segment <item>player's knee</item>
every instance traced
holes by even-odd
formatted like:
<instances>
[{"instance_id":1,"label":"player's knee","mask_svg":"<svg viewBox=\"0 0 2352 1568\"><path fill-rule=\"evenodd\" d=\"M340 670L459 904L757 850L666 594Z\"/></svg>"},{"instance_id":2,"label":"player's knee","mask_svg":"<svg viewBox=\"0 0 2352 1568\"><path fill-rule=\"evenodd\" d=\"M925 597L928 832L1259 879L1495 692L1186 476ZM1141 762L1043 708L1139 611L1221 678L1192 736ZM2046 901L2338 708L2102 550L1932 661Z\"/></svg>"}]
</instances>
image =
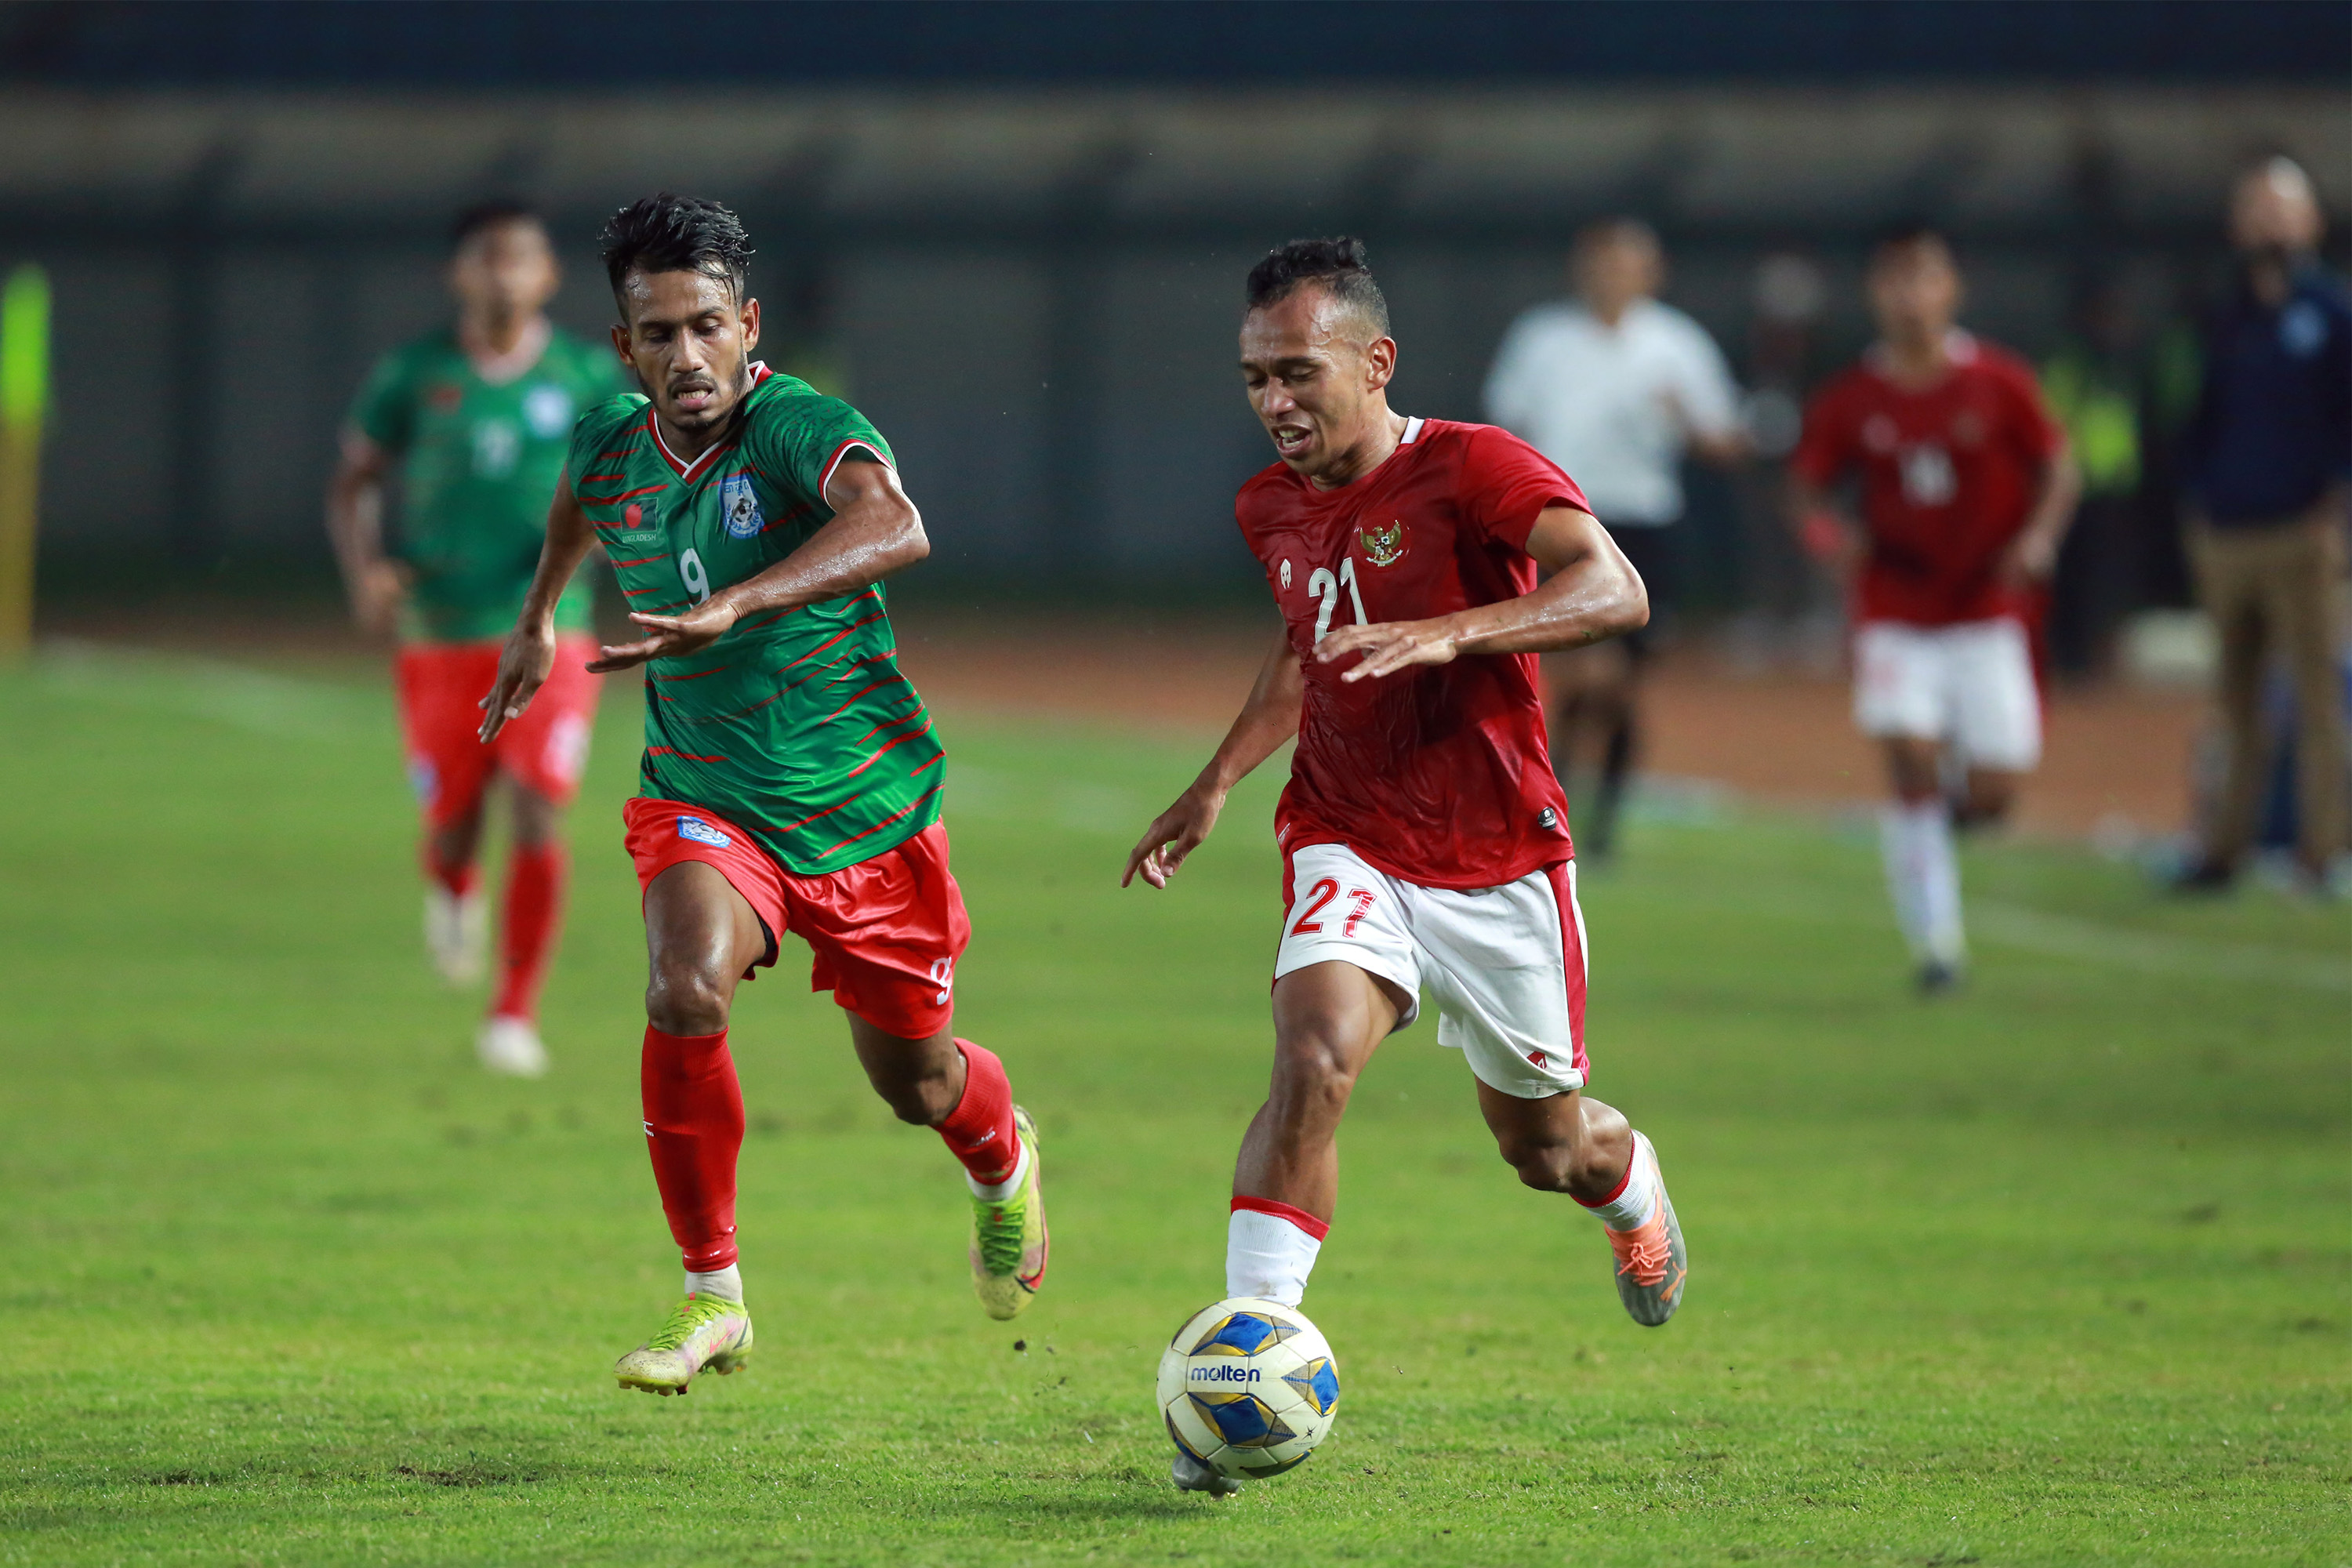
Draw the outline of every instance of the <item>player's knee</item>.
<instances>
[{"instance_id":1,"label":"player's knee","mask_svg":"<svg viewBox=\"0 0 2352 1568\"><path fill-rule=\"evenodd\" d=\"M1512 1166L1523 1184L1534 1190L1549 1193L1565 1193L1577 1184L1578 1164L1574 1146L1555 1141L1516 1140L1507 1138L1498 1142L1498 1152L1505 1162Z\"/></svg>"},{"instance_id":2,"label":"player's knee","mask_svg":"<svg viewBox=\"0 0 2352 1568\"><path fill-rule=\"evenodd\" d=\"M691 1036L715 1034L728 1027L729 994L718 975L689 961L655 963L645 996L648 1022L656 1028L670 1035Z\"/></svg>"},{"instance_id":3,"label":"player's knee","mask_svg":"<svg viewBox=\"0 0 2352 1568\"><path fill-rule=\"evenodd\" d=\"M1294 1117L1336 1117L1347 1106L1356 1075L1349 1066L1349 1054L1335 1037L1311 1030L1278 1042L1271 1097L1280 1110Z\"/></svg>"},{"instance_id":4,"label":"player's knee","mask_svg":"<svg viewBox=\"0 0 2352 1568\"><path fill-rule=\"evenodd\" d=\"M911 1125L936 1126L953 1112L959 1095L949 1073L941 1068L913 1073L868 1073L873 1087L898 1120Z\"/></svg>"}]
</instances>

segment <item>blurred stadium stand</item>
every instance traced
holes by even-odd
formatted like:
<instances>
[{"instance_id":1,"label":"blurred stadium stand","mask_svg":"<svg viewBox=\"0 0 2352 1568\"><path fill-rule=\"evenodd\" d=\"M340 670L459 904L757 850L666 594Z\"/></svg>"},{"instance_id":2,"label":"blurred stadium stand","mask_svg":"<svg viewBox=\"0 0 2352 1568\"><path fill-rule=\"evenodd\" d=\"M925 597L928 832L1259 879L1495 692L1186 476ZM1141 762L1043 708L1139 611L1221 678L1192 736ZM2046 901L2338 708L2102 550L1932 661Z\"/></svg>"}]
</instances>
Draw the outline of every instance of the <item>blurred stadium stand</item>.
<instances>
[{"instance_id":1,"label":"blurred stadium stand","mask_svg":"<svg viewBox=\"0 0 2352 1568\"><path fill-rule=\"evenodd\" d=\"M1486 360L1513 313L1559 289L1560 252L1575 226L1606 211L1638 212L1664 234L1675 261L1670 293L1744 359L1762 256L1792 250L1817 258L1830 280L1825 355L1859 343L1858 258L1867 232L1895 216L1931 216L1960 236L1974 285L1971 323L2038 354L2053 345L2084 271L2120 276L2153 317L2176 310L2213 276L2226 178L2249 153L2284 149L2312 169L2340 232L2352 200L2352 8L2324 4L1008 5L0 5L0 259L36 257L57 280L60 356L47 520L50 584L146 556L202 575L231 559L324 569L318 500L344 402L373 354L440 319L442 226L456 207L488 194L523 194L550 212L571 273L557 315L592 332L610 317L588 247L604 211L664 185L730 200L752 226L772 360L839 379L899 446L951 577L973 584L1046 579L1125 599L1251 580L1228 521L1234 483L1267 459L1228 366L1242 270L1267 245L1306 231L1364 233L1392 295L1404 352L1398 402L1415 414L1475 417ZM1737 529L1721 527L1718 600L1742 596Z\"/></svg>"}]
</instances>

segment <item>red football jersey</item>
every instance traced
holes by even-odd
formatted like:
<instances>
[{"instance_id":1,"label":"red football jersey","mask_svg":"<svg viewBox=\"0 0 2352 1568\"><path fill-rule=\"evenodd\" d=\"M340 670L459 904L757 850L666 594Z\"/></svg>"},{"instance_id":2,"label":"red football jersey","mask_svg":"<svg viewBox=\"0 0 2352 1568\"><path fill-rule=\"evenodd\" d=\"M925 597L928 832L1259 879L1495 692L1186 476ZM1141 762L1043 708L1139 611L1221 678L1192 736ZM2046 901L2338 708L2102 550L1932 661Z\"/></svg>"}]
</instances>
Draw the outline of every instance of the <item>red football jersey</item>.
<instances>
[{"instance_id":1,"label":"red football jersey","mask_svg":"<svg viewBox=\"0 0 2352 1568\"><path fill-rule=\"evenodd\" d=\"M1967 334L1954 333L1949 374L1931 387L1908 391L1888 379L1874 353L1827 384L1812 399L1791 465L1799 475L1820 487L1858 469L1869 549L1858 585L1858 617L1932 626L2024 614L2024 602L1997 580L2000 554L2027 523L2045 466L2063 447L2063 435L2043 405L2033 372L2022 359Z\"/></svg>"},{"instance_id":2,"label":"red football jersey","mask_svg":"<svg viewBox=\"0 0 2352 1568\"><path fill-rule=\"evenodd\" d=\"M1339 679L1357 659L1318 666L1311 650L1331 626L1423 619L1522 595L1536 587L1538 573L1524 546L1540 511L1558 505L1590 510L1580 489L1561 470L1517 437L1493 426L1413 418L1395 452L1370 474L1339 489L1321 491L1278 462L1252 478L1236 495L1236 518L1246 542L1264 566L1305 671L1304 707L1291 778L1277 812L1277 837L1286 847L1343 842L1379 869L1417 885L1459 889L1497 886L1572 856L1565 799L1550 767L1536 655L1471 656L1351 684Z\"/></svg>"}]
</instances>

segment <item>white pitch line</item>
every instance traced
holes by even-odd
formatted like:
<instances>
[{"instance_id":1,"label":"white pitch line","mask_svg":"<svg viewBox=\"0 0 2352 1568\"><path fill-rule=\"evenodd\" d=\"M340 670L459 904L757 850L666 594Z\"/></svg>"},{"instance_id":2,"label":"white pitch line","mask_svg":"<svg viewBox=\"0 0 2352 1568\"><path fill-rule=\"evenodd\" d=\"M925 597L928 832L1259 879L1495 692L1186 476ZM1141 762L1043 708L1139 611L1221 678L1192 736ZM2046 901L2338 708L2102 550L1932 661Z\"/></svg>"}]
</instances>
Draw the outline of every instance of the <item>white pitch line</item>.
<instances>
[{"instance_id":1,"label":"white pitch line","mask_svg":"<svg viewBox=\"0 0 2352 1568\"><path fill-rule=\"evenodd\" d=\"M2352 993L2352 960L2249 944L2199 941L2127 930L2004 903L1979 900L1968 902L1968 921L1971 937L1998 945L2156 974L2189 974L2249 982L2287 984L2339 993Z\"/></svg>"}]
</instances>

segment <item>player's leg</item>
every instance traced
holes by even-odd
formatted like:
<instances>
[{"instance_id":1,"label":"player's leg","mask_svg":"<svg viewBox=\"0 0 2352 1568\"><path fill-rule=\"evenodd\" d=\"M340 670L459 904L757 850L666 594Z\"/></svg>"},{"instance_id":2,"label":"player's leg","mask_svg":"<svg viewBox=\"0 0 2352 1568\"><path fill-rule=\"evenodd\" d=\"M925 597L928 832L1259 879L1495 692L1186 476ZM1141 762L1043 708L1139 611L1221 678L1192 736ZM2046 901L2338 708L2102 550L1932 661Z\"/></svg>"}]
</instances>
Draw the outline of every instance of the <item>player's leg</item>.
<instances>
[{"instance_id":1,"label":"player's leg","mask_svg":"<svg viewBox=\"0 0 2352 1568\"><path fill-rule=\"evenodd\" d=\"M962 1168L975 1213L969 1258L976 1295L990 1316L1007 1321L1024 1310L1043 1284L1051 1257L1034 1121L1018 1104L1003 1062L993 1052L954 1033L954 969L970 940L970 919L950 868L947 829L937 824L889 851L827 876L789 878L789 927L812 946L814 988L830 990L849 1016L853 1042L873 1088L903 1122L934 1128Z\"/></svg>"},{"instance_id":2,"label":"player's leg","mask_svg":"<svg viewBox=\"0 0 2352 1568\"><path fill-rule=\"evenodd\" d=\"M475 738L480 717L474 704L495 671L495 650L487 669L472 646L425 645L405 646L398 658L396 677L407 772L425 821L418 854L426 882L423 934L435 967L453 984L466 984L479 977L487 921L478 868L484 797L492 770L492 758Z\"/></svg>"},{"instance_id":3,"label":"player's leg","mask_svg":"<svg viewBox=\"0 0 2352 1568\"><path fill-rule=\"evenodd\" d=\"M483 1060L510 1071L543 1072L548 1058L537 1027L537 1002L561 926L568 859L562 822L584 767L600 681L583 668L593 648L585 639L566 638L559 645L554 669L524 715L503 730L493 746L508 781L512 831L500 923L499 978L478 1043Z\"/></svg>"},{"instance_id":4,"label":"player's leg","mask_svg":"<svg viewBox=\"0 0 2352 1568\"><path fill-rule=\"evenodd\" d=\"M1584 805L1572 812L1580 852L1597 861L1612 854L1621 806L1639 751L1637 700L1640 662L1636 649L1621 638L1551 658L1547 663L1555 672L1556 699L1549 731L1553 765L1564 791ZM1581 786L1580 774L1590 772L1590 793Z\"/></svg>"},{"instance_id":5,"label":"player's leg","mask_svg":"<svg viewBox=\"0 0 2352 1568\"><path fill-rule=\"evenodd\" d=\"M1854 715L1858 729L1881 743L1893 798L1881 816L1881 848L1887 888L1923 993L1934 994L1956 984L1966 954L1960 912L1958 870L1950 807L1943 787L1941 738L1950 726L1947 652L1937 633L1893 623L1867 623L1856 633Z\"/></svg>"},{"instance_id":6,"label":"player's leg","mask_svg":"<svg viewBox=\"0 0 2352 1568\"><path fill-rule=\"evenodd\" d=\"M770 934L752 907L716 866L688 859L670 866L650 879L644 899L649 967L640 1078L644 1124L662 1205L685 1264L685 1299L652 1339L621 1359L614 1371L622 1385L661 1394L684 1393L705 1365L724 1374L738 1368L751 1346L751 1334L737 1259L735 1213L736 1166L744 1131L743 1102L726 1038L732 995L740 976L767 955Z\"/></svg>"},{"instance_id":7,"label":"player's leg","mask_svg":"<svg viewBox=\"0 0 2352 1568\"><path fill-rule=\"evenodd\" d=\"M2270 741L2262 695L2271 657L2271 631L2258 588L2258 575L2242 541L2226 539L2209 529L2192 531L2189 539L2200 600L2214 626L2218 644L2216 699L2225 742L2224 777L2200 862L2187 872L2179 885L2187 890L2213 890L2229 887L2252 843L2269 770Z\"/></svg>"},{"instance_id":8,"label":"player's leg","mask_svg":"<svg viewBox=\"0 0 2352 1568\"><path fill-rule=\"evenodd\" d=\"M1338 1181L1337 1132L1356 1081L1376 1048L1412 1006L1397 984L1344 960L1326 960L1284 973L1274 987L1275 1056L1267 1098L1251 1121L1236 1162L1228 1237L1227 1295L1262 1298L1295 1306L1301 1300L1335 1210Z\"/></svg>"},{"instance_id":9,"label":"player's leg","mask_svg":"<svg viewBox=\"0 0 2352 1568\"><path fill-rule=\"evenodd\" d=\"M2289 530L2275 542L2281 557L2264 577L2271 616L2294 695L2298 857L2315 889L2325 891L2347 847L2347 745L2342 671L2344 542L2339 524Z\"/></svg>"},{"instance_id":10,"label":"player's leg","mask_svg":"<svg viewBox=\"0 0 2352 1568\"><path fill-rule=\"evenodd\" d=\"M1639 1323L1662 1325L1679 1306L1688 1265L1682 1233L1665 1194L1655 1152L1622 1114L1583 1092L1588 1070L1583 1041L1586 950L1573 863L1563 863L1477 894L1426 889L1414 904L1412 930L1426 956L1423 976L1440 1008L1438 1043L1463 1050L1477 1083L1480 1106L1502 1156L1531 1188L1568 1194L1601 1221L1611 1246L1620 1300Z\"/></svg>"}]
</instances>

